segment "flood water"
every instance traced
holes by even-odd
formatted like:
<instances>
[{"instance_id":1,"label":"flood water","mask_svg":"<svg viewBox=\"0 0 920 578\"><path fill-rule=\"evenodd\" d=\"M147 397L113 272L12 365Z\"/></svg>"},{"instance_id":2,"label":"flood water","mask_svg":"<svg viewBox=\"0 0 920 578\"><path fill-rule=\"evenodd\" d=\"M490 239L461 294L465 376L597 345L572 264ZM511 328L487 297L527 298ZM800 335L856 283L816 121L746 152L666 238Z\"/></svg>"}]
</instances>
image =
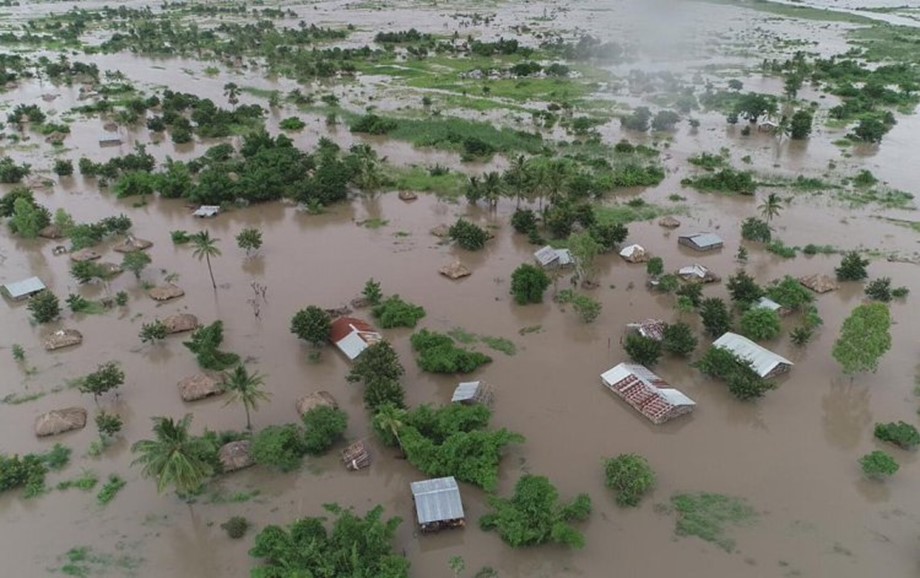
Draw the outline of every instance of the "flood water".
<instances>
[{"instance_id":1,"label":"flood water","mask_svg":"<svg viewBox=\"0 0 920 578\"><path fill-rule=\"evenodd\" d=\"M824 325L804 351L793 348L786 337L796 321L786 320L784 336L766 346L796 362L777 390L755 403L742 403L681 360L665 358L655 371L698 403L694 414L655 427L601 387L598 375L627 358L618 343L625 323L649 317L677 320L672 298L645 290L645 266L627 264L614 254L600 257L600 318L589 326L548 299L543 305L515 306L509 296L510 273L536 250L507 224L514 205L502 203L494 213L425 196L407 204L391 193L336 206L323 215L309 215L284 202L235 210L208 221L196 220L180 201L154 200L140 208L98 190L94 181L75 175L35 194L40 203L69 211L80 222L122 212L132 217L135 236L155 242L142 280L157 283L174 274L187 295L161 305L149 299L130 272L111 281L108 292L128 291L129 305L103 315L65 315L57 324L34 326L23 303L0 303L0 396L50 390L109 361L119 361L128 376L119 396L98 401L124 418L123 439L98 459L85 455L97 435L92 422L80 432L39 440L31 434L34 418L47 410L76 405L95 411L92 399L69 389L20 405L0 404L0 451L8 454L46 451L57 441L75 449L70 467L49 477L49 486L91 468L104 480L114 472L129 482L113 502L102 508L91 494L72 489L25 501L18 491L0 494L0 549L6 577L53 576L70 547L89 546L98 554L131 558L130 569L110 563L98 576L234 578L249 576L252 533L234 542L218 526L234 514L250 518L256 529L322 513L322 503L337 502L363 511L379 503L403 520L395 544L411 561L413 578L448 577L448 559L463 556L469 577L486 565L505 577L610 576L711 578L809 576L916 576L920 570L917 542L920 531L917 455L881 446L872 436L875 422L918 421L913 393L919 329L914 323L920 276L914 264L873 259L869 274L911 288L910 299L892 303L894 345L875 374L844 377L829 353L844 318L862 299L861 287L847 285L816 300ZM442 331L460 327L478 334L512 339L519 351L513 357L489 350L495 361L470 377L486 379L496 390L493 424L525 435L527 442L511 448L503 462L499 494L507 495L522 473L547 474L565 499L587 491L595 504L581 552L551 546L515 551L475 522L487 511L484 492L462 486L467 528L430 537L415 534L409 483L425 476L374 440L358 386L345 381L349 363L329 346L316 363L288 329L292 314L305 306L338 307L358 295L368 277L428 311L420 326ZM219 399L183 404L175 383L199 370L181 335L147 346L137 338L142 323L178 312L194 312L203 323L224 320L224 350L237 352L262 374L273 399L252 415L255 429L297 420L294 401L308 392L328 390L349 414L348 440L367 439L374 445L374 464L360 473L345 472L335 450L288 475L255 467L214 481L192 510L171 494L159 495L131 464L130 443L151 436L151 417L194 415L193 430L242 429L244 410ZM722 115L700 115L701 127L693 132L683 124L662 156L669 177L642 197L662 204L674 192L686 197L682 227L670 233L653 222L630 224L630 239L663 258L669 270L698 261L727 278L736 268L740 221L756 213L757 200L706 195L680 187L688 156L729 146L734 160L750 154L755 171L818 177L833 159L846 174L864 167L897 188L918 193L920 181L911 161L917 151L918 116L903 117L878 150L843 155L831 142L840 135L819 129L806 144L759 135L744 139L726 128ZM875 217L916 219L915 212L849 208L829 197L797 195L773 224L787 245L826 244L913 256L918 236ZM704 491L742 497L761 514L756 524L732 530L738 549L730 554L695 537L675 537L675 517L661 508L674 493ZM252 71L205 78L197 61L102 56L83 59L125 72L132 80L220 99L224 82L288 91L292 81L269 81ZM61 298L71 291L98 298L106 288L78 287L69 273L69 258L51 254L56 242L18 240L4 228L0 236L0 282L38 275ZM332 2L290 7L318 24L355 22L362 30L410 28L441 32L454 9L398 3L390 12ZM786 34L820 34L843 47L839 28L777 22L748 11L703 3L681 8L698 26L687 37L762 25ZM620 509L603 483L601 460L629 451L645 455L658 475L657 489L636 509ZM609 40L631 24L619 16L639 13L641 2L567 3L565 17L545 26L586 29ZM413 360L406 329L384 333L402 357L408 404L447 403L458 379L422 373ZM751 246L748 269L762 284L784 275L833 274L838 255L784 260ZM65 157L104 159L151 141L147 130L122 131L122 148L98 149L103 120L75 121ZM370 144L396 164L445 165L475 173L504 166L502 158L486 166L463 165L455 155L377 139ZM473 254L439 242L428 230L461 216L497 229L485 250ZM77 88L27 83L0 96L5 105L26 102L62 112L73 106ZM171 244L170 230L211 231L224 254L212 262L219 289L213 292L207 270L186 248ZM890 450L902 467L884 484L863 480L856 459L874 449ZM484 34L508 34L509 26L544 11L541 2L489 5L499 18ZM714 230L726 239L723 251L700 256L677 246L679 231ZM328 134L321 118L300 114L310 124L295 140L307 149L325 135L344 145L361 140L343 127ZM77 328L85 335L82 346L46 354L40 337L60 327ZM9 147L2 152L50 176L46 145L37 148ZM148 148L159 159L192 159L213 143L179 146L166 142ZM236 248L234 238L243 227L261 228L265 247L252 259ZM456 283L438 275L437 268L457 258L469 265L474 275ZM754 75L744 80L749 89L782 92L781 83ZM258 318L250 304L254 281L268 288ZM20 343L35 374L26 375L8 350ZM242 504L213 498L256 489L259 496ZM645 54L635 67L667 61L663 55ZM603 128L612 143L623 137L618 125ZM722 284L705 288L706 296L727 297ZM388 223L374 230L359 224L371 217ZM291 109L269 118L272 132ZM103 261L122 259L105 244ZM53 3L40 9L63 10L71 3ZM39 98L48 92L61 96L49 104ZM699 55L699 65L719 55ZM260 102L244 93L241 103Z\"/></svg>"}]
</instances>

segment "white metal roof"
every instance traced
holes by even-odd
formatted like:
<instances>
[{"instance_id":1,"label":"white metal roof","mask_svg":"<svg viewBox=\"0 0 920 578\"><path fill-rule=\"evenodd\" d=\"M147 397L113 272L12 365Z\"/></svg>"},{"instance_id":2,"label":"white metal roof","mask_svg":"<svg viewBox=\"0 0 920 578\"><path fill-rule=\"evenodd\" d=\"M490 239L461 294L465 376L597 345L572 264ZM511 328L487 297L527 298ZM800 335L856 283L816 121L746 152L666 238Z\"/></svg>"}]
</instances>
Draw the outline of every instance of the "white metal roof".
<instances>
[{"instance_id":1,"label":"white metal roof","mask_svg":"<svg viewBox=\"0 0 920 578\"><path fill-rule=\"evenodd\" d=\"M453 476L410 483L412 493L415 501L418 523L423 524L460 519L465 517L458 485Z\"/></svg>"},{"instance_id":2,"label":"white metal roof","mask_svg":"<svg viewBox=\"0 0 920 578\"><path fill-rule=\"evenodd\" d=\"M664 389L663 387L658 389L659 394L671 404L676 407L687 406L695 406L696 404L693 400L678 390L671 388Z\"/></svg>"},{"instance_id":3,"label":"white metal roof","mask_svg":"<svg viewBox=\"0 0 920 578\"><path fill-rule=\"evenodd\" d=\"M458 385L453 394L451 402L467 401L475 398L481 382L476 381L474 382L463 382Z\"/></svg>"},{"instance_id":4,"label":"white metal roof","mask_svg":"<svg viewBox=\"0 0 920 578\"><path fill-rule=\"evenodd\" d=\"M559 261L559 265L564 267L570 265L574 264L575 260L571 253L568 249L556 249L555 252Z\"/></svg>"},{"instance_id":5,"label":"white metal roof","mask_svg":"<svg viewBox=\"0 0 920 578\"><path fill-rule=\"evenodd\" d=\"M621 363L602 374L601 379L608 385L616 384L631 375L633 375L639 379L646 385L652 388L657 388L656 383L663 383L662 379L647 368L638 364Z\"/></svg>"},{"instance_id":6,"label":"white metal roof","mask_svg":"<svg viewBox=\"0 0 920 578\"><path fill-rule=\"evenodd\" d=\"M220 206L210 205L202 205L194 212L194 216L201 217L211 217L217 215L220 211Z\"/></svg>"},{"instance_id":7,"label":"white metal roof","mask_svg":"<svg viewBox=\"0 0 920 578\"><path fill-rule=\"evenodd\" d=\"M555 249L548 245L543 247L534 253L534 257L540 265L545 266L550 264L557 260L559 256Z\"/></svg>"},{"instance_id":8,"label":"white metal roof","mask_svg":"<svg viewBox=\"0 0 920 578\"><path fill-rule=\"evenodd\" d=\"M38 277L31 277L23 280L9 283L4 285L3 288L10 297L15 300L22 299L47 288L45 285Z\"/></svg>"},{"instance_id":9,"label":"white metal roof","mask_svg":"<svg viewBox=\"0 0 920 578\"><path fill-rule=\"evenodd\" d=\"M694 264L682 267L678 270L678 275L682 277L694 277L705 278L709 270L705 266L694 263Z\"/></svg>"},{"instance_id":10,"label":"white metal roof","mask_svg":"<svg viewBox=\"0 0 920 578\"><path fill-rule=\"evenodd\" d=\"M368 343L363 339L358 331L353 331L335 343L335 345L351 360L355 359L368 347Z\"/></svg>"},{"instance_id":11,"label":"white metal roof","mask_svg":"<svg viewBox=\"0 0 920 578\"><path fill-rule=\"evenodd\" d=\"M783 306L767 297L761 297L759 301L753 306L756 308L760 308L767 309L773 311L779 311Z\"/></svg>"},{"instance_id":12,"label":"white metal roof","mask_svg":"<svg viewBox=\"0 0 920 578\"><path fill-rule=\"evenodd\" d=\"M641 246L637 244L633 244L623 248L620 252L620 256L625 257L631 257L638 252L640 254L645 252L645 249Z\"/></svg>"},{"instance_id":13,"label":"white metal roof","mask_svg":"<svg viewBox=\"0 0 920 578\"><path fill-rule=\"evenodd\" d=\"M728 331L715 341L712 345L731 351L741 358L750 361L755 372L762 377L768 376L777 366L783 364L793 366L792 362L781 356L768 350L743 336Z\"/></svg>"},{"instance_id":14,"label":"white metal roof","mask_svg":"<svg viewBox=\"0 0 920 578\"><path fill-rule=\"evenodd\" d=\"M723 244L723 239L714 233L706 232L697 233L682 235L678 238L691 240L697 247L705 248Z\"/></svg>"}]
</instances>

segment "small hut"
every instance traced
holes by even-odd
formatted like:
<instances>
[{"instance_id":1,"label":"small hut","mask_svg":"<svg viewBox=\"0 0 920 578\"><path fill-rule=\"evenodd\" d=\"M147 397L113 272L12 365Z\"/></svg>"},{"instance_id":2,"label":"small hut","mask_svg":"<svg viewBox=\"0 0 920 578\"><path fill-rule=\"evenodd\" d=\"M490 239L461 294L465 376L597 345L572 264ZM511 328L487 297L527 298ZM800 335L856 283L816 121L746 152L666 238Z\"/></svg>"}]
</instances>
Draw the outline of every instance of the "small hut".
<instances>
[{"instance_id":1,"label":"small hut","mask_svg":"<svg viewBox=\"0 0 920 578\"><path fill-rule=\"evenodd\" d=\"M752 308L765 309L775 312L781 316L789 315L790 311L782 306L782 305L765 296L760 298L757 302L753 304Z\"/></svg>"},{"instance_id":2,"label":"small hut","mask_svg":"<svg viewBox=\"0 0 920 578\"><path fill-rule=\"evenodd\" d=\"M62 329L52 333L43 339L43 345L46 351L51 351L67 347L78 345L82 343L83 337L81 333L74 329Z\"/></svg>"},{"instance_id":3,"label":"small hut","mask_svg":"<svg viewBox=\"0 0 920 578\"><path fill-rule=\"evenodd\" d=\"M118 138L105 138L103 139L99 139L99 146L104 148L107 147L114 147L122 145L122 139ZM116 127L117 130L117 124Z\"/></svg>"},{"instance_id":4,"label":"small hut","mask_svg":"<svg viewBox=\"0 0 920 578\"><path fill-rule=\"evenodd\" d=\"M449 235L450 226L446 224L440 224L430 230L430 234L436 237L441 238L447 238Z\"/></svg>"},{"instance_id":5,"label":"small hut","mask_svg":"<svg viewBox=\"0 0 920 578\"><path fill-rule=\"evenodd\" d=\"M666 216L658 221L658 225L665 228L672 229L679 227L682 224L679 220L672 216Z\"/></svg>"},{"instance_id":6,"label":"small hut","mask_svg":"<svg viewBox=\"0 0 920 578\"><path fill-rule=\"evenodd\" d=\"M184 290L173 284L166 284L166 285L155 287L148 291L148 295L155 301L165 301L184 296Z\"/></svg>"},{"instance_id":7,"label":"small hut","mask_svg":"<svg viewBox=\"0 0 920 578\"><path fill-rule=\"evenodd\" d=\"M633 263L640 263L647 262L650 257L647 251L641 246L637 244L633 244L623 248L619 253L622 258L628 262Z\"/></svg>"},{"instance_id":8,"label":"small hut","mask_svg":"<svg viewBox=\"0 0 920 578\"><path fill-rule=\"evenodd\" d=\"M308 394L304 397L298 399L295 403L296 410L301 417L312 409L323 406L330 407L334 409L338 408L337 400L327 391L319 391Z\"/></svg>"},{"instance_id":9,"label":"small hut","mask_svg":"<svg viewBox=\"0 0 920 578\"><path fill-rule=\"evenodd\" d=\"M113 250L120 253L130 253L145 250L151 247L154 244L150 241L142 239L138 239L131 235L128 235L124 240L113 247Z\"/></svg>"},{"instance_id":10,"label":"small hut","mask_svg":"<svg viewBox=\"0 0 920 578\"><path fill-rule=\"evenodd\" d=\"M366 444L362 439L351 444L343 450L341 455L343 463L348 470L352 471L356 471L371 466L371 458Z\"/></svg>"},{"instance_id":11,"label":"small hut","mask_svg":"<svg viewBox=\"0 0 920 578\"><path fill-rule=\"evenodd\" d=\"M82 262L100 259L101 255L93 250L88 248L71 253L70 255L70 259L75 262Z\"/></svg>"},{"instance_id":12,"label":"small hut","mask_svg":"<svg viewBox=\"0 0 920 578\"><path fill-rule=\"evenodd\" d=\"M679 416L692 412L696 405L694 401L678 390L668 387L668 383L642 365L626 363L621 363L600 375L602 384L653 423L657 425Z\"/></svg>"},{"instance_id":13,"label":"small hut","mask_svg":"<svg viewBox=\"0 0 920 578\"><path fill-rule=\"evenodd\" d=\"M456 403L468 405L482 404L483 405L491 405L494 393L492 388L488 384L483 381L476 381L472 382L461 382L454 391L452 397L452 403Z\"/></svg>"},{"instance_id":14,"label":"small hut","mask_svg":"<svg viewBox=\"0 0 920 578\"><path fill-rule=\"evenodd\" d=\"M330 334L330 341L352 362L370 346L383 340L383 336L378 332L367 322L353 317L342 317L333 321Z\"/></svg>"},{"instance_id":15,"label":"small hut","mask_svg":"<svg viewBox=\"0 0 920 578\"><path fill-rule=\"evenodd\" d=\"M200 218L210 218L214 217L219 214L221 210L220 206L214 205L203 205L194 211L193 216Z\"/></svg>"},{"instance_id":16,"label":"small hut","mask_svg":"<svg viewBox=\"0 0 920 578\"><path fill-rule=\"evenodd\" d=\"M214 376L202 373L185 378L179 381L177 385L179 389L182 400L188 402L195 401L214 396L224 393L223 382L222 380Z\"/></svg>"},{"instance_id":17,"label":"small hut","mask_svg":"<svg viewBox=\"0 0 920 578\"><path fill-rule=\"evenodd\" d=\"M815 274L799 278L800 283L807 288L817 293L821 294L838 289L838 283L832 278L826 275L820 274Z\"/></svg>"},{"instance_id":18,"label":"small hut","mask_svg":"<svg viewBox=\"0 0 920 578\"><path fill-rule=\"evenodd\" d=\"M664 337L664 332L667 325L664 321L655 319L647 319L640 321L626 324L627 334L632 333L640 335L644 337L658 341L662 341Z\"/></svg>"},{"instance_id":19,"label":"small hut","mask_svg":"<svg viewBox=\"0 0 920 578\"><path fill-rule=\"evenodd\" d=\"M472 272L468 267L458 260L456 260L448 265L442 266L439 270L440 274L447 277L452 280L456 280L465 277L470 276Z\"/></svg>"},{"instance_id":20,"label":"small hut","mask_svg":"<svg viewBox=\"0 0 920 578\"><path fill-rule=\"evenodd\" d=\"M167 329L167 334L172 334L190 331L197 329L200 325L198 319L195 315L188 313L182 313L169 316L164 319L163 322Z\"/></svg>"},{"instance_id":21,"label":"small hut","mask_svg":"<svg viewBox=\"0 0 920 578\"><path fill-rule=\"evenodd\" d=\"M574 265L574 259L571 253L568 249L556 249L548 245L543 247L534 253L534 259L542 268L547 269L562 268Z\"/></svg>"},{"instance_id":22,"label":"small hut","mask_svg":"<svg viewBox=\"0 0 920 578\"><path fill-rule=\"evenodd\" d=\"M31 277L20 281L8 283L2 286L3 293L13 300L20 301L28 298L46 289L45 284L37 277Z\"/></svg>"},{"instance_id":23,"label":"small hut","mask_svg":"<svg viewBox=\"0 0 920 578\"><path fill-rule=\"evenodd\" d=\"M255 462L251 453L251 442L248 440L240 440L224 444L219 451L218 456L224 473L228 473L252 466Z\"/></svg>"},{"instance_id":24,"label":"small hut","mask_svg":"<svg viewBox=\"0 0 920 578\"><path fill-rule=\"evenodd\" d=\"M444 529L461 527L465 526L465 517L459 487L453 476L410 483L410 487L413 495L419 528L423 532L436 532Z\"/></svg>"},{"instance_id":25,"label":"small hut","mask_svg":"<svg viewBox=\"0 0 920 578\"><path fill-rule=\"evenodd\" d=\"M42 238L48 239L55 240L63 238L63 234L60 227L54 224L50 224L39 231L38 236Z\"/></svg>"},{"instance_id":26,"label":"small hut","mask_svg":"<svg viewBox=\"0 0 920 578\"><path fill-rule=\"evenodd\" d=\"M717 283L722 279L706 267L695 262L694 264L682 267L678 270L677 275L685 281L699 283Z\"/></svg>"},{"instance_id":27,"label":"small hut","mask_svg":"<svg viewBox=\"0 0 920 578\"><path fill-rule=\"evenodd\" d=\"M403 201L407 202L416 200L419 196L414 192L405 190L398 193L398 198Z\"/></svg>"},{"instance_id":28,"label":"small hut","mask_svg":"<svg viewBox=\"0 0 920 578\"><path fill-rule=\"evenodd\" d=\"M70 407L62 409L50 411L39 416L35 419L34 429L36 436L40 437L51 436L70 431L85 428L87 417L87 411L80 407Z\"/></svg>"},{"instance_id":29,"label":"small hut","mask_svg":"<svg viewBox=\"0 0 920 578\"><path fill-rule=\"evenodd\" d=\"M706 232L683 235L678 236L678 244L685 246L700 252L713 251L722 248L724 244L723 240L717 234Z\"/></svg>"}]
</instances>

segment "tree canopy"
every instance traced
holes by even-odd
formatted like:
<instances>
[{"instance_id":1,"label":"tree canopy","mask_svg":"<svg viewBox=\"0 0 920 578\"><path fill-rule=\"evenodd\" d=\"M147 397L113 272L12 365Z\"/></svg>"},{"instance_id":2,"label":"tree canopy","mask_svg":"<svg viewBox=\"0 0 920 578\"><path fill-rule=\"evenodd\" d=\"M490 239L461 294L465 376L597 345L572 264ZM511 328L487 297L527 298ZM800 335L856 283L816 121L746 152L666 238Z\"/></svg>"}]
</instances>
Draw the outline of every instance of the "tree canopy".
<instances>
[{"instance_id":1,"label":"tree canopy","mask_svg":"<svg viewBox=\"0 0 920 578\"><path fill-rule=\"evenodd\" d=\"M891 319L889 308L884 303L874 302L857 306L844 322L839 336L832 349L832 355L842 367L844 373L849 374L877 370L879 361L884 354L891 348L892 340L890 333Z\"/></svg>"}]
</instances>

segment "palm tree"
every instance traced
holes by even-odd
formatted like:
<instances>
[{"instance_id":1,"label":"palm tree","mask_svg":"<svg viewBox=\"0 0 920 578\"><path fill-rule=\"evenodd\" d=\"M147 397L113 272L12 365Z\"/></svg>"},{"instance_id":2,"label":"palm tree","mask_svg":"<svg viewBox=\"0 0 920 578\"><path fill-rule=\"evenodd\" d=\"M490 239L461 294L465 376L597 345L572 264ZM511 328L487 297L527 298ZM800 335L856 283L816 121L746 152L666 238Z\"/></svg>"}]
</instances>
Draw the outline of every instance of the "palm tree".
<instances>
[{"instance_id":1,"label":"palm tree","mask_svg":"<svg viewBox=\"0 0 920 578\"><path fill-rule=\"evenodd\" d=\"M380 407L373 419L375 426L381 430L390 432L394 437L401 449L401 441L399 435L399 430L405 426L404 420L407 413L405 409L396 406L390 403L387 403Z\"/></svg>"},{"instance_id":2,"label":"palm tree","mask_svg":"<svg viewBox=\"0 0 920 578\"><path fill-rule=\"evenodd\" d=\"M221 252L216 244L220 239L210 237L209 231L205 230L191 236L191 240L194 246L193 255L200 260L203 258L206 260L213 287L216 292L217 287L210 260L212 256L220 256Z\"/></svg>"},{"instance_id":3,"label":"palm tree","mask_svg":"<svg viewBox=\"0 0 920 578\"><path fill-rule=\"evenodd\" d=\"M205 456L215 451L212 442L205 438L191 436L188 431L193 416L189 414L177 422L171 418L155 417L153 430L155 439L140 440L132 446L132 453L139 455L132 463L142 465L141 476L155 480L158 493L162 493L166 488L172 486L178 495L187 495L199 489L207 477L213 473L213 468Z\"/></svg>"},{"instance_id":4,"label":"palm tree","mask_svg":"<svg viewBox=\"0 0 920 578\"><path fill-rule=\"evenodd\" d=\"M264 377L257 372L249 373L243 365L238 365L233 372L227 375L224 385L224 390L230 394L225 406L235 402L243 403L246 414L246 428L251 431L250 410L258 410L258 403L270 401L271 394L260 389L264 386Z\"/></svg>"},{"instance_id":5,"label":"palm tree","mask_svg":"<svg viewBox=\"0 0 920 578\"><path fill-rule=\"evenodd\" d=\"M228 97L228 101L235 109L235 107L239 100L238 98L240 91L238 85L232 82L224 84L224 96Z\"/></svg>"},{"instance_id":6,"label":"palm tree","mask_svg":"<svg viewBox=\"0 0 920 578\"><path fill-rule=\"evenodd\" d=\"M482 182L482 191L484 198L488 201L490 209L494 210L497 206L500 197L502 196L504 188L504 184L499 173L493 171L486 174Z\"/></svg>"},{"instance_id":7,"label":"palm tree","mask_svg":"<svg viewBox=\"0 0 920 578\"><path fill-rule=\"evenodd\" d=\"M504 173L503 178L506 185L505 193L509 196L513 196L516 201L516 207L520 208L520 203L525 193L527 185L526 178L526 172L525 156L519 155L512 160L510 166Z\"/></svg>"},{"instance_id":8,"label":"palm tree","mask_svg":"<svg viewBox=\"0 0 920 578\"><path fill-rule=\"evenodd\" d=\"M781 210L781 198L775 193L770 193L765 201L758 207L761 213L767 221L771 221L774 217L778 216Z\"/></svg>"}]
</instances>

